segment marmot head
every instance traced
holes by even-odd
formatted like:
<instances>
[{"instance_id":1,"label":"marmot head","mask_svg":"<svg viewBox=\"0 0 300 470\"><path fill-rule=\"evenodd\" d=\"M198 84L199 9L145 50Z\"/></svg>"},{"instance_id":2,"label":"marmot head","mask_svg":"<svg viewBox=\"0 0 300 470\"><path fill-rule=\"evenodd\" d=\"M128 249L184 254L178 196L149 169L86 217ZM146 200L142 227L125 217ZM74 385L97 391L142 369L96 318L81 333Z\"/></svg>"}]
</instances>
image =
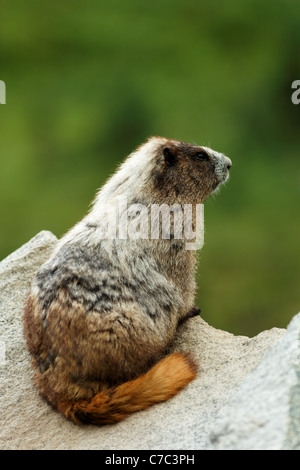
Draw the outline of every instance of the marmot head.
<instances>
[{"instance_id":1,"label":"marmot head","mask_svg":"<svg viewBox=\"0 0 300 470\"><path fill-rule=\"evenodd\" d=\"M116 196L127 196L129 205L133 201L145 204L154 203L171 205L175 203L188 204L203 203L208 197L213 192L228 179L231 160L222 154L209 148L160 137L151 137L126 158L117 171L100 190L95 200L94 208L100 204L114 203Z\"/></svg>"},{"instance_id":2,"label":"marmot head","mask_svg":"<svg viewBox=\"0 0 300 470\"><path fill-rule=\"evenodd\" d=\"M209 148L186 143L179 141L155 137L150 140L156 147L155 153L156 157L152 171L151 178L156 189L159 191L160 197L163 201L189 203L202 203L223 183L228 179L230 170L232 163L230 159L224 155Z\"/></svg>"}]
</instances>

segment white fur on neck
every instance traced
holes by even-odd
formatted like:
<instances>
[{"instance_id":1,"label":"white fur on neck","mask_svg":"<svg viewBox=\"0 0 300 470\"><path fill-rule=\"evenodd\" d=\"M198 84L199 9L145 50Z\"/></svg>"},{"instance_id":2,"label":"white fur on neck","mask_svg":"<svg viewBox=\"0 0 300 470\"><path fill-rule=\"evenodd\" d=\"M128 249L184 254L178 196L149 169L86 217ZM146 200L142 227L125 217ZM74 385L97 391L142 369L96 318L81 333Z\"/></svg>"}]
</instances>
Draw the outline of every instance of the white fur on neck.
<instances>
[{"instance_id":1,"label":"white fur on neck","mask_svg":"<svg viewBox=\"0 0 300 470\"><path fill-rule=\"evenodd\" d=\"M127 196L128 198L134 194L141 194L141 190L147 180L155 162L157 157L157 149L166 139L155 137L150 139L143 145L129 156L121 165L117 171L107 182L98 193L95 199L93 207L91 212L96 215L98 207L103 203L113 203L117 196Z\"/></svg>"}]
</instances>

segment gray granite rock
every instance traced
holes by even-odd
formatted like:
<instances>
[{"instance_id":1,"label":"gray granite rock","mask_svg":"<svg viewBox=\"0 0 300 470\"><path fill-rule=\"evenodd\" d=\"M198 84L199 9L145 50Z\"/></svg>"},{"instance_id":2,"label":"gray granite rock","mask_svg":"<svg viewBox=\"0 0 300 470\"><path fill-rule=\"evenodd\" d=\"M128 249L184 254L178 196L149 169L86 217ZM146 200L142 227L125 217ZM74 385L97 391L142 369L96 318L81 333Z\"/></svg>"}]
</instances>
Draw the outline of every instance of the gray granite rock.
<instances>
[{"instance_id":1,"label":"gray granite rock","mask_svg":"<svg viewBox=\"0 0 300 470\"><path fill-rule=\"evenodd\" d=\"M261 333L253 338L237 336L213 328L200 318L194 318L182 325L172 346L172 350L190 350L202 366L198 378L173 399L131 416L119 424L100 427L90 426L75 426L49 407L39 396L32 384L32 374L22 332L22 315L23 305L36 271L48 257L56 243L56 237L49 232L42 232L0 263L0 449L137 449L161 450L176 449L190 450L194 449L269 448L298 448L299 444L299 341L299 316L294 319L287 331L275 328Z\"/></svg>"},{"instance_id":2,"label":"gray granite rock","mask_svg":"<svg viewBox=\"0 0 300 470\"><path fill-rule=\"evenodd\" d=\"M211 448L216 449L255 450L300 450L300 314L298 314L289 325L286 333L267 353L256 369L248 375L236 394L232 398L229 405L223 408L214 425L209 437Z\"/></svg>"}]
</instances>

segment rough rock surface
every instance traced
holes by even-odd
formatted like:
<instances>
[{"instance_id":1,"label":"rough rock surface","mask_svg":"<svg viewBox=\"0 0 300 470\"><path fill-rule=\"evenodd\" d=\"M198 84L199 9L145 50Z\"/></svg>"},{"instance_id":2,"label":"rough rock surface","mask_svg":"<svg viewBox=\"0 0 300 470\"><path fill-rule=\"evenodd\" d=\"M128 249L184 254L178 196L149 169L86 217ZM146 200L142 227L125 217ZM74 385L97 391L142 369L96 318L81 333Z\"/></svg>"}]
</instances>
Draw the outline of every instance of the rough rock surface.
<instances>
[{"instance_id":1,"label":"rough rock surface","mask_svg":"<svg viewBox=\"0 0 300 470\"><path fill-rule=\"evenodd\" d=\"M294 318L287 330L274 328L253 338L238 336L215 329L199 318L191 319L180 328L172 350L190 350L201 364L201 371L197 379L172 400L131 416L119 424L101 427L89 426L75 426L49 407L39 396L31 381L32 374L22 332L22 308L35 273L41 264L46 260L56 243L56 237L45 230L0 263L0 449L103 449L108 450L137 449L163 450L174 449L186 450L199 449L300 449L300 314Z\"/></svg>"}]
</instances>

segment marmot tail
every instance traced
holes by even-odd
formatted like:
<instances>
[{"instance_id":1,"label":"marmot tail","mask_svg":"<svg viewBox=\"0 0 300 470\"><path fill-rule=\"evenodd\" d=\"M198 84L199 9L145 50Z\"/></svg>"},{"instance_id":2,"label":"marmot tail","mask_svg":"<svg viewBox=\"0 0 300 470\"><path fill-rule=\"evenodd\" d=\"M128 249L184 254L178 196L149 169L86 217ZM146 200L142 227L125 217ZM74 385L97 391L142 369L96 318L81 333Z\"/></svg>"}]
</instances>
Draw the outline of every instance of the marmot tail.
<instances>
[{"instance_id":1,"label":"marmot tail","mask_svg":"<svg viewBox=\"0 0 300 470\"><path fill-rule=\"evenodd\" d=\"M99 393L90 400L82 400L71 402L60 402L58 406L59 411L67 418L73 420L76 424L83 423L88 423L101 425L119 422L128 416L135 412L143 410L153 405L167 400L175 395L190 382L195 379L197 372L197 366L193 359L189 353L174 353L161 360L147 372L135 379Z\"/></svg>"}]
</instances>

